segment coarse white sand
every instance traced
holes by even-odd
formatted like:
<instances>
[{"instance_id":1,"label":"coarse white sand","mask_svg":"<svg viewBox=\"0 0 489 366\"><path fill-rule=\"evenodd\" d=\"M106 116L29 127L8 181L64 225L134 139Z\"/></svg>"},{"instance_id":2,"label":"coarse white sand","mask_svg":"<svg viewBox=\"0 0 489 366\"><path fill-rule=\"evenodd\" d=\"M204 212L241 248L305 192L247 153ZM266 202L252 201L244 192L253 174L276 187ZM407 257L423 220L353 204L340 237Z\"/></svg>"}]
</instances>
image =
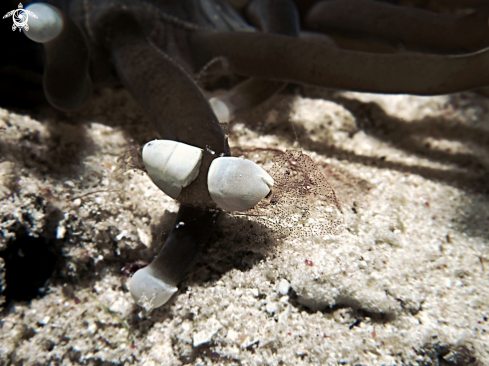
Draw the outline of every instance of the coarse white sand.
<instances>
[{"instance_id":1,"label":"coarse white sand","mask_svg":"<svg viewBox=\"0 0 489 366\"><path fill-rule=\"evenodd\" d=\"M244 218L224 214L206 249L167 305L148 313L135 305L128 291L129 278L119 271L127 264L140 260L148 262L158 252L175 219L178 204L158 190L144 173L138 171L116 172L117 159L132 141L141 144L156 137L144 116L125 91L105 89L81 112L64 114L45 109L30 116L0 109L0 250L14 244L20 229L44 239L61 254L59 264L43 295L29 302L14 301L6 306L0 322L0 365L182 365L241 365L376 364L448 365L489 364L489 99L470 93L432 97L335 92L319 88L301 88L299 93L281 94L255 111L232 122L229 127L229 140L235 154L245 151L249 157L260 163L260 149L301 149L313 159L334 188L344 208L345 230L339 235L320 238L285 237L251 227Z\"/></svg>"}]
</instances>

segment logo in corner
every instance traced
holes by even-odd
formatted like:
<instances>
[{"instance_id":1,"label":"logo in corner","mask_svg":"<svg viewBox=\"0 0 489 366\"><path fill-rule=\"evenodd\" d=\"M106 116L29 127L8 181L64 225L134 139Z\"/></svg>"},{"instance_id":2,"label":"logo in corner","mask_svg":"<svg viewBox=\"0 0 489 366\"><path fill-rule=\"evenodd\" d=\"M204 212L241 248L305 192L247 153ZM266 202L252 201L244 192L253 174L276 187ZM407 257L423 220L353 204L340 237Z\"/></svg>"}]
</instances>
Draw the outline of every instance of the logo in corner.
<instances>
[{"instance_id":1,"label":"logo in corner","mask_svg":"<svg viewBox=\"0 0 489 366\"><path fill-rule=\"evenodd\" d=\"M29 15L35 17L33 18L38 18L34 13L28 10L23 9L23 7L22 3L19 3L18 8L9 12L5 15L4 14L3 19L12 16L14 25L13 23L12 30L14 31L18 28L20 32L23 28L27 31L29 30L28 21L28 19Z\"/></svg>"}]
</instances>

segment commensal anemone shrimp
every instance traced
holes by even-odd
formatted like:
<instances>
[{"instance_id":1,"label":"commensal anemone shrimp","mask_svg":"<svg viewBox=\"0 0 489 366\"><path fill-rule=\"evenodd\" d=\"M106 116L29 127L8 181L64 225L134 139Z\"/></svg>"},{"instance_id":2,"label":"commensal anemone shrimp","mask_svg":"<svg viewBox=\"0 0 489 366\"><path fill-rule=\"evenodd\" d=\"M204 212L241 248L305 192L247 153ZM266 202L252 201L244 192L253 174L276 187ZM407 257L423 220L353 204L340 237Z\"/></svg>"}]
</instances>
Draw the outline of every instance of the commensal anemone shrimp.
<instances>
[{"instance_id":1,"label":"commensal anemone shrimp","mask_svg":"<svg viewBox=\"0 0 489 366\"><path fill-rule=\"evenodd\" d=\"M486 10L477 11L465 17L452 16L370 0L295 2L291 0L194 0L188 1L72 0L60 7L43 3L34 3L26 7L39 18L30 20L30 29L23 33L31 40L43 45L46 57L42 82L45 97L52 106L63 111L76 110L84 105L97 85L122 84L145 111L161 139L149 142L142 148L142 157L147 173L158 187L181 204L175 224L160 253L150 265L137 271L131 281L131 292L137 302L157 307L166 303L206 242L222 210L247 212L250 216L274 218L263 221L281 226L280 216L285 212L301 221L303 214L290 214L293 207L301 207L291 193L303 198L322 196L329 206L341 211L334 192L324 178L315 174L309 159L297 152L285 152L271 174L249 160L232 157L228 142L220 124L260 104L281 90L288 82L375 93L403 93L421 95L435 95L487 87L489 83L489 57ZM207 99L197 81L217 65L244 79L225 92ZM340 223L331 219L312 229L310 233L335 232ZM299 188L308 192L296 193L288 188L292 178L303 183ZM289 169L295 162L302 161L302 169ZM403 49L392 44L396 41L403 45Z\"/></svg>"}]
</instances>

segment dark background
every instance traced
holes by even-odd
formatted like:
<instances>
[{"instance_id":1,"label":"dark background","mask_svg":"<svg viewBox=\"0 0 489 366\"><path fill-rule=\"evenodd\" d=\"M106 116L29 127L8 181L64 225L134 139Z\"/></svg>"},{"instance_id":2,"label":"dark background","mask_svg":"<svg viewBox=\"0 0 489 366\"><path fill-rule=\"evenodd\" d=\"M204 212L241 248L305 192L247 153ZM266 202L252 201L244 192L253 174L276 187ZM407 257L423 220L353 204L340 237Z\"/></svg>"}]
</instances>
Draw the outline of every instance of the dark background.
<instances>
[{"instance_id":1,"label":"dark background","mask_svg":"<svg viewBox=\"0 0 489 366\"><path fill-rule=\"evenodd\" d=\"M42 92L42 79L43 61L44 55L43 46L28 39L22 32L17 31L12 31L13 19L11 17L0 20L0 38L1 42L0 71L0 107L7 108L14 108L29 109L41 104L47 103ZM19 1L3 0L0 3L0 12L1 18L10 11L18 8ZM25 6L32 1L26 1L21 3Z\"/></svg>"}]
</instances>

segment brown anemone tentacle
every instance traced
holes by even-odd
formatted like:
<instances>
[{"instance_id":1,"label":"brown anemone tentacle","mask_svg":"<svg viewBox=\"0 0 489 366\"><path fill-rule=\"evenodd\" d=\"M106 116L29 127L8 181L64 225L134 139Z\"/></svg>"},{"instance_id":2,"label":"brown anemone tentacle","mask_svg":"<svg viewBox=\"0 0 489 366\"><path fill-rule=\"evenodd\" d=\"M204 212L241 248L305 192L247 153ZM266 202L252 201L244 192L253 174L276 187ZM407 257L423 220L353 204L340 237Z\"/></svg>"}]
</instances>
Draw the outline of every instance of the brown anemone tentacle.
<instances>
[{"instance_id":1,"label":"brown anemone tentacle","mask_svg":"<svg viewBox=\"0 0 489 366\"><path fill-rule=\"evenodd\" d=\"M306 41L315 43L329 47L334 47L359 51L381 53L398 53L403 52L384 40L376 40L367 38L353 37L334 35L311 31L301 31L300 38Z\"/></svg>"},{"instance_id":2,"label":"brown anemone tentacle","mask_svg":"<svg viewBox=\"0 0 489 366\"><path fill-rule=\"evenodd\" d=\"M184 188L178 200L183 203L198 206L213 206L214 204L207 190L207 171L213 159L221 155L230 155L229 147L217 119L202 92L182 67L151 43L147 38L132 15L124 13L115 14L109 23L112 31L110 35L110 44L113 60L118 74L123 83L153 121L155 128L162 138L176 141L199 147L204 150L199 176L189 186Z\"/></svg>"},{"instance_id":3,"label":"brown anemone tentacle","mask_svg":"<svg viewBox=\"0 0 489 366\"><path fill-rule=\"evenodd\" d=\"M489 30L488 26L489 8L483 8L464 16L437 13L423 9L395 5L384 2L369 0L329 0L319 2L312 7L306 17L304 25L306 29L328 33L337 33L352 36L371 36L398 42L409 48L425 51L450 54L471 52L489 47Z\"/></svg>"},{"instance_id":4,"label":"brown anemone tentacle","mask_svg":"<svg viewBox=\"0 0 489 366\"><path fill-rule=\"evenodd\" d=\"M89 48L87 40L81 30L69 16L61 10L53 6L46 4L40 4L46 7L51 8L59 17L62 28L59 34L55 37L46 42L38 41L43 44L46 55L46 61L43 78L43 87L46 98L52 106L58 109L68 111L79 109L87 102L90 97L92 89L92 83L88 72L89 60Z\"/></svg>"},{"instance_id":5,"label":"brown anemone tentacle","mask_svg":"<svg viewBox=\"0 0 489 366\"><path fill-rule=\"evenodd\" d=\"M228 121L239 114L244 113L266 101L285 87L286 83L275 80L268 80L256 78L250 78L226 92L210 99L216 113L221 121ZM251 24L255 26L262 32L269 33L273 33L296 37L300 37L300 28L298 12L295 5L292 0L253 0L246 9L246 14Z\"/></svg>"},{"instance_id":6,"label":"brown anemone tentacle","mask_svg":"<svg viewBox=\"0 0 489 366\"><path fill-rule=\"evenodd\" d=\"M376 38L364 37L347 36L336 34L328 34L309 31L305 34L309 34L305 38L309 37L313 41L319 39L319 35L326 37L332 42L331 46L346 49L366 52L383 53L393 53L406 52L404 49L397 47L391 41Z\"/></svg>"},{"instance_id":7,"label":"brown anemone tentacle","mask_svg":"<svg viewBox=\"0 0 489 366\"><path fill-rule=\"evenodd\" d=\"M259 78L249 78L224 93L218 95L213 97L209 100L221 122L226 122L241 114L245 113L258 106L279 92L285 87L286 83L279 81L267 80Z\"/></svg>"},{"instance_id":8,"label":"brown anemone tentacle","mask_svg":"<svg viewBox=\"0 0 489 366\"><path fill-rule=\"evenodd\" d=\"M361 39L354 37L333 36L322 33L310 32L301 32L301 38L308 41L318 43L326 46L365 52L386 53L402 53L406 54L406 52L398 49L389 44L389 43L371 39ZM489 97L489 87L484 87L486 88L474 89L473 91L484 96Z\"/></svg>"},{"instance_id":9,"label":"brown anemone tentacle","mask_svg":"<svg viewBox=\"0 0 489 366\"><path fill-rule=\"evenodd\" d=\"M317 44L329 47L339 47L339 45L335 39L334 39L329 35L327 35L323 33L308 31L301 31L299 36L302 40L310 42L317 43Z\"/></svg>"},{"instance_id":10,"label":"brown anemone tentacle","mask_svg":"<svg viewBox=\"0 0 489 366\"><path fill-rule=\"evenodd\" d=\"M158 255L149 265L156 273L159 279L172 286L176 286L187 274L189 268L201 251L208 240L220 214L220 210L199 209L188 207L182 205L178 212L175 224Z\"/></svg>"},{"instance_id":11,"label":"brown anemone tentacle","mask_svg":"<svg viewBox=\"0 0 489 366\"><path fill-rule=\"evenodd\" d=\"M257 34L245 32L221 33L202 33L193 33L191 40L195 60L203 64L214 57L224 57L228 59L232 69L236 74L331 87L341 89L382 93L398 93L422 95L431 95L444 94L480 88L489 85L489 49L469 54L452 56L448 55L406 54L386 54L352 51L329 47L295 38L272 34Z\"/></svg>"}]
</instances>

